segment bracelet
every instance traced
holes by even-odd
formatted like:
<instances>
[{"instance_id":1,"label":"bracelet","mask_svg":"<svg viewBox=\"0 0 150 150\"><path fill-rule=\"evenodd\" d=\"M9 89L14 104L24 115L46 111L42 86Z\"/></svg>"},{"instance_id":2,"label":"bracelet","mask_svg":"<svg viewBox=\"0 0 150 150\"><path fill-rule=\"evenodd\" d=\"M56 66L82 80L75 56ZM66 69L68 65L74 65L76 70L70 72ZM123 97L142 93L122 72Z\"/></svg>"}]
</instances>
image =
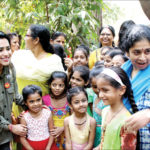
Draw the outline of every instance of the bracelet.
<instances>
[{"instance_id":1,"label":"bracelet","mask_svg":"<svg viewBox=\"0 0 150 150\"><path fill-rule=\"evenodd\" d=\"M12 132L13 125L11 124L9 124L9 130Z\"/></svg>"}]
</instances>

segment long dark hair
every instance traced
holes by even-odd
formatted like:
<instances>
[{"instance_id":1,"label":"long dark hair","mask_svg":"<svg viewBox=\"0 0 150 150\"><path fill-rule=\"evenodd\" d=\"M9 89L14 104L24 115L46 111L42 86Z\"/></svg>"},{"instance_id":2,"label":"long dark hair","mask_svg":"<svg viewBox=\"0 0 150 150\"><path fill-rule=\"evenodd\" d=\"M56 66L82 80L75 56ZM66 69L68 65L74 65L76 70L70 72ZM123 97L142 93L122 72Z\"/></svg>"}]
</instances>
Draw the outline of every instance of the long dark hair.
<instances>
[{"instance_id":1,"label":"long dark hair","mask_svg":"<svg viewBox=\"0 0 150 150\"><path fill-rule=\"evenodd\" d=\"M51 53L54 54L54 51L52 45L50 43L50 33L48 29L44 26L42 25L35 24L31 25L29 29L31 30L31 37L34 39L38 37L39 39L39 41L41 45L45 52Z\"/></svg>"},{"instance_id":2,"label":"long dark hair","mask_svg":"<svg viewBox=\"0 0 150 150\"><path fill-rule=\"evenodd\" d=\"M65 86L65 88L62 94L62 95L66 93L68 88L68 81L67 74L65 72L59 71L54 71L51 75L47 82L48 86L51 84L54 79L59 78L63 79ZM49 90L50 94L52 94L53 96L53 94L50 88Z\"/></svg>"},{"instance_id":3,"label":"long dark hair","mask_svg":"<svg viewBox=\"0 0 150 150\"><path fill-rule=\"evenodd\" d=\"M128 29L130 28L135 24L134 21L130 20L126 20L128 21L124 21L121 25L119 32L118 46L122 51L123 47L122 48L123 44L122 46L124 40L125 34L126 34Z\"/></svg>"}]
</instances>

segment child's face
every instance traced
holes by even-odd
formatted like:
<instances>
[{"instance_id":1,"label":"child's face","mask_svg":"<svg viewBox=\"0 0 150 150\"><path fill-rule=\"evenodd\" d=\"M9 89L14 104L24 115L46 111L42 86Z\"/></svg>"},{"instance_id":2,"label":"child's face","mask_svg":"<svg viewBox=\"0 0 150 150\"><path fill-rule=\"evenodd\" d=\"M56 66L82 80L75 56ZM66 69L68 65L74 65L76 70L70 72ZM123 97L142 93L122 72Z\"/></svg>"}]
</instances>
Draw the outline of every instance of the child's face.
<instances>
[{"instance_id":1,"label":"child's face","mask_svg":"<svg viewBox=\"0 0 150 150\"><path fill-rule=\"evenodd\" d=\"M91 85L93 90L96 94L98 97L99 92L98 94L97 82L97 78L95 77L93 77L91 81Z\"/></svg>"},{"instance_id":2,"label":"child's face","mask_svg":"<svg viewBox=\"0 0 150 150\"><path fill-rule=\"evenodd\" d=\"M50 85L51 92L54 94L52 95L59 96L64 92L65 86L63 79L59 78L57 78L53 80Z\"/></svg>"},{"instance_id":3,"label":"child's face","mask_svg":"<svg viewBox=\"0 0 150 150\"><path fill-rule=\"evenodd\" d=\"M36 92L37 93L31 94L29 95L27 100L26 103L25 103L28 108L30 112L36 114L42 110L42 99L40 95Z\"/></svg>"},{"instance_id":4,"label":"child's face","mask_svg":"<svg viewBox=\"0 0 150 150\"><path fill-rule=\"evenodd\" d=\"M101 50L101 54L100 59L103 60L104 60L105 55L108 50L106 47L105 50L104 48L102 52Z\"/></svg>"},{"instance_id":5,"label":"child's face","mask_svg":"<svg viewBox=\"0 0 150 150\"><path fill-rule=\"evenodd\" d=\"M117 55L112 58L112 62L113 66L117 67L121 67L124 63L124 59L121 57L123 56Z\"/></svg>"},{"instance_id":6,"label":"child's face","mask_svg":"<svg viewBox=\"0 0 150 150\"><path fill-rule=\"evenodd\" d=\"M122 96L124 93L123 94L121 88L115 88L110 85L109 81L108 81L105 79L101 77L100 78L99 77L97 81L97 85L99 92L99 98L102 99L105 105L113 105L119 102L122 98Z\"/></svg>"},{"instance_id":7,"label":"child's face","mask_svg":"<svg viewBox=\"0 0 150 150\"><path fill-rule=\"evenodd\" d=\"M74 112L77 113L83 113L87 112L88 101L86 95L82 92L80 92L80 93L72 97L71 104L71 106Z\"/></svg>"},{"instance_id":8,"label":"child's face","mask_svg":"<svg viewBox=\"0 0 150 150\"><path fill-rule=\"evenodd\" d=\"M70 81L71 87L76 87L77 86L84 87L85 83L86 82L82 79L84 78L81 78L80 73L81 72L75 71L71 77Z\"/></svg>"},{"instance_id":9,"label":"child's face","mask_svg":"<svg viewBox=\"0 0 150 150\"><path fill-rule=\"evenodd\" d=\"M77 50L74 55L73 60L73 65L76 66L86 66L88 63L88 61L84 53L82 52L84 51L78 50Z\"/></svg>"},{"instance_id":10,"label":"child's face","mask_svg":"<svg viewBox=\"0 0 150 150\"><path fill-rule=\"evenodd\" d=\"M112 60L110 56L109 55L105 55L104 60L104 66L107 67L111 67L112 65Z\"/></svg>"},{"instance_id":11,"label":"child's face","mask_svg":"<svg viewBox=\"0 0 150 150\"><path fill-rule=\"evenodd\" d=\"M133 47L130 48L129 51L128 55L133 65L133 69L136 70L142 70L146 68L150 63L150 42L145 39L140 41L139 41L134 44Z\"/></svg>"}]
</instances>

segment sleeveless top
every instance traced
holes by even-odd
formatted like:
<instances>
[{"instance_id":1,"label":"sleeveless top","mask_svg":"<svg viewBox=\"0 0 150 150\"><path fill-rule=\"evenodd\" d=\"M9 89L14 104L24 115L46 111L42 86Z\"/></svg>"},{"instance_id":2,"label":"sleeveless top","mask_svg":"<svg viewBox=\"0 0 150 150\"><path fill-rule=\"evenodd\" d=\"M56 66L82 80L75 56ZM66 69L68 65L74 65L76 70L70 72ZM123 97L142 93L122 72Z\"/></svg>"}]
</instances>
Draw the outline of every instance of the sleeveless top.
<instances>
[{"instance_id":1,"label":"sleeveless top","mask_svg":"<svg viewBox=\"0 0 150 150\"><path fill-rule=\"evenodd\" d=\"M86 114L87 118L84 128L81 130L77 128L74 122L74 114L70 116L69 124L69 128L71 137L71 141L76 144L82 144L80 145L87 143L88 141L90 129L90 117L87 113L87 116Z\"/></svg>"},{"instance_id":2,"label":"sleeveless top","mask_svg":"<svg viewBox=\"0 0 150 150\"><path fill-rule=\"evenodd\" d=\"M48 95L43 96L42 98L45 105L48 106L53 114L54 125L57 127L63 127L64 125L64 119L69 116L70 109L67 101L66 103L63 107L57 108L54 107L51 103L51 99L50 95L46 94Z\"/></svg>"},{"instance_id":3,"label":"sleeveless top","mask_svg":"<svg viewBox=\"0 0 150 150\"><path fill-rule=\"evenodd\" d=\"M124 124L126 119L131 115L129 112L125 112L124 114L117 115L119 116L115 118L109 123L108 123L105 130L106 130L104 135L102 134L101 141L100 148L100 150L103 149L103 150L108 149L114 149L121 150L121 129L123 125ZM110 108L108 105L104 110L103 108L102 115L102 132L103 132L103 128L106 118L108 112Z\"/></svg>"},{"instance_id":4,"label":"sleeveless top","mask_svg":"<svg viewBox=\"0 0 150 150\"><path fill-rule=\"evenodd\" d=\"M48 127L49 122L49 118L51 114L51 113L48 109L44 109L43 107L42 112L42 113L40 117L41 118L33 118L29 112L30 111L26 111L24 115L24 118L26 122L28 131L27 134L27 139L31 140L32 141L41 141L46 139L49 138L50 135L49 130L49 125Z\"/></svg>"}]
</instances>

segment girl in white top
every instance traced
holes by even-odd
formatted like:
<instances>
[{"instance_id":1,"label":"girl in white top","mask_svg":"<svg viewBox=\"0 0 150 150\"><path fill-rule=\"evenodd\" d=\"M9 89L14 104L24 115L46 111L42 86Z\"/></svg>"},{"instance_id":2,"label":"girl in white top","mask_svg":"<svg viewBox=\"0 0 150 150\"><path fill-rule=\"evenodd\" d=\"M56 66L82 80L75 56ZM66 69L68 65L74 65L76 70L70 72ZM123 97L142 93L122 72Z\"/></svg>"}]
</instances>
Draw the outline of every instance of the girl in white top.
<instances>
[{"instance_id":1,"label":"girl in white top","mask_svg":"<svg viewBox=\"0 0 150 150\"><path fill-rule=\"evenodd\" d=\"M21 142L23 146L23 150L46 150L55 149L55 145L53 142L53 136L51 135L50 134L49 130L53 128L53 122L51 112L48 108L42 106L42 93L41 88L35 85L29 85L24 88L22 92L25 104L27 106L27 110L21 119L21 124L22 124L26 125L28 130L27 133L27 137L21 137Z\"/></svg>"}]
</instances>

